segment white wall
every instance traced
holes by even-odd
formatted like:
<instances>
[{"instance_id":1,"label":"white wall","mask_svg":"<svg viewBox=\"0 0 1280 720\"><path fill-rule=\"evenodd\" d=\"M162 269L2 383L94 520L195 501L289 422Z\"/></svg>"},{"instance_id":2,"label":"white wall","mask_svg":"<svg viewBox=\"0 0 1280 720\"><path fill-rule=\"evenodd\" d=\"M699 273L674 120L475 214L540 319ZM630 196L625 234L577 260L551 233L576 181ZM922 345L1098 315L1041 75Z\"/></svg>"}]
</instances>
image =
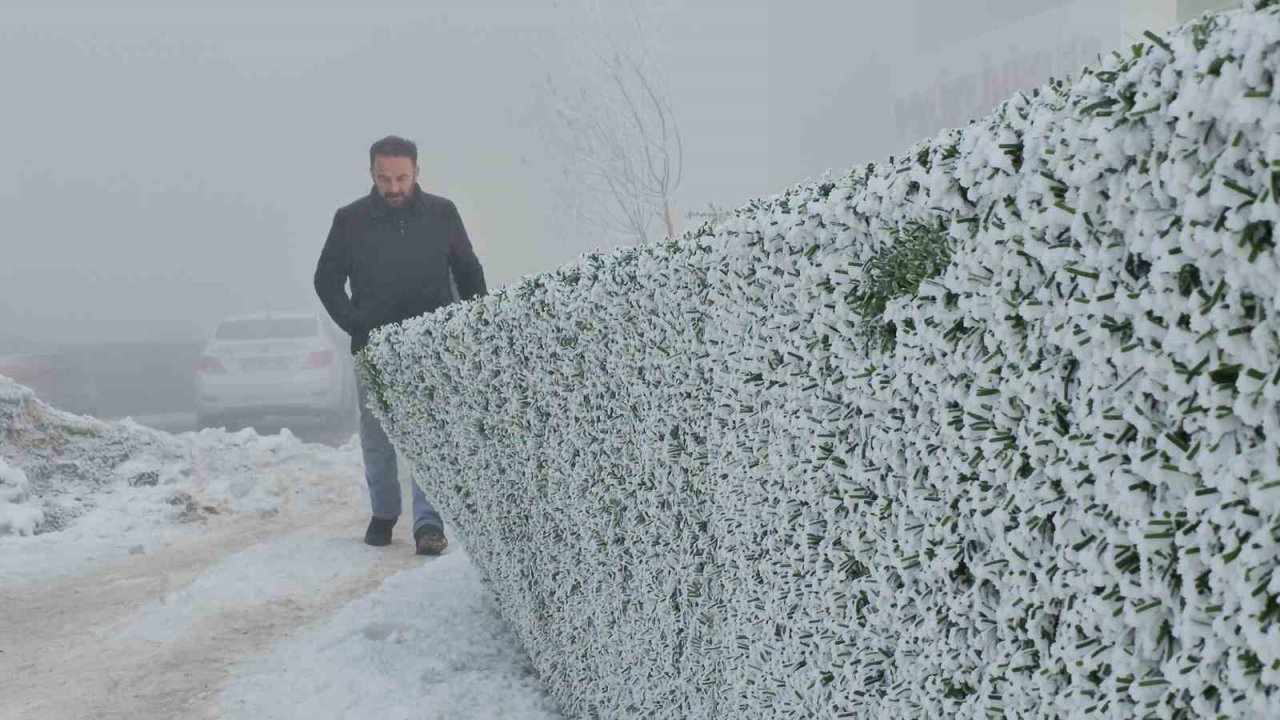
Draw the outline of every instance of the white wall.
<instances>
[{"instance_id":1,"label":"white wall","mask_svg":"<svg viewBox=\"0 0 1280 720\"><path fill-rule=\"evenodd\" d=\"M1241 5L1240 0L1177 0L1177 14L1179 23L1190 20L1207 11L1233 8Z\"/></svg>"},{"instance_id":2,"label":"white wall","mask_svg":"<svg viewBox=\"0 0 1280 720\"><path fill-rule=\"evenodd\" d=\"M945 13L938 12L933 0L917 0L917 40L924 51L915 64L921 70L900 84L895 103L895 123L901 140L908 142L983 115L1017 91L1029 91L1052 78L1073 74L1085 65L1096 65L1099 55L1123 49L1143 40L1146 30L1163 31L1209 10L1239 5L1238 0L1002 0L968 1L970 24L975 17L986 20L980 32L965 33L966 25Z\"/></svg>"},{"instance_id":3,"label":"white wall","mask_svg":"<svg viewBox=\"0 0 1280 720\"><path fill-rule=\"evenodd\" d=\"M1174 26L1178 21L1178 0L1126 0L1124 4L1123 39L1126 45L1132 43L1141 41L1145 31L1164 29Z\"/></svg>"},{"instance_id":4,"label":"white wall","mask_svg":"<svg viewBox=\"0 0 1280 720\"><path fill-rule=\"evenodd\" d=\"M1124 7L1110 0L986 0L982 24L956 25L954 17L934 11L932 0L917 0L917 42L921 51L908 71L898 74L893 110L897 139L904 144L935 134L939 129L960 126L991 111L996 105L1019 91L1029 91L1055 77L1068 76L1121 44L1120 27L1124 17Z\"/></svg>"},{"instance_id":5,"label":"white wall","mask_svg":"<svg viewBox=\"0 0 1280 720\"><path fill-rule=\"evenodd\" d=\"M769 6L768 78L768 176L775 189L833 170L838 172L857 164L883 160L906 151L912 143L983 116L1017 91L1028 92L1053 78L1073 75L1084 65L1097 66L1100 55L1129 49L1148 29L1164 31L1209 9L1238 6L1241 0L872 0L839 4L807 0Z\"/></svg>"}]
</instances>

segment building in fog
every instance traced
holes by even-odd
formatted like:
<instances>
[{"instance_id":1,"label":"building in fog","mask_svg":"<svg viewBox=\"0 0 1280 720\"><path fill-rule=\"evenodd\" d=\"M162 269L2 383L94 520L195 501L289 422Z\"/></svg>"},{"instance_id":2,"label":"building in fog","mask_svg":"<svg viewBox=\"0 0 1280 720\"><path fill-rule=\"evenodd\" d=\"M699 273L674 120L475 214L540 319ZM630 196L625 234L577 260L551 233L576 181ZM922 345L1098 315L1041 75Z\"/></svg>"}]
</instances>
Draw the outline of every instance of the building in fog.
<instances>
[{"instance_id":1,"label":"building in fog","mask_svg":"<svg viewBox=\"0 0 1280 720\"><path fill-rule=\"evenodd\" d=\"M1236 7L1244 0L878 0L874 3L801 3L795 8L770 7L769 174L779 186L829 170L839 172L858 163L883 160L946 128L960 127L991 112L998 104L1019 91L1028 92L1052 79L1075 75L1084 65L1097 66L1101 55L1128 48L1148 30L1165 31L1208 10Z\"/></svg>"},{"instance_id":2,"label":"building in fog","mask_svg":"<svg viewBox=\"0 0 1280 720\"><path fill-rule=\"evenodd\" d=\"M931 135L941 129L959 126L984 115L1018 91L1027 92L1053 78L1072 75L1085 65L1096 65L1101 55L1126 48L1143 39L1145 31L1164 31L1210 10L1239 6L1239 0L981 0L987 14L970 23L957 25L945 16L921 11L917 16L917 41L930 59L921 64L921 74L902 84L894 102L894 124L903 143ZM920 0L923 7L931 0Z\"/></svg>"}]
</instances>

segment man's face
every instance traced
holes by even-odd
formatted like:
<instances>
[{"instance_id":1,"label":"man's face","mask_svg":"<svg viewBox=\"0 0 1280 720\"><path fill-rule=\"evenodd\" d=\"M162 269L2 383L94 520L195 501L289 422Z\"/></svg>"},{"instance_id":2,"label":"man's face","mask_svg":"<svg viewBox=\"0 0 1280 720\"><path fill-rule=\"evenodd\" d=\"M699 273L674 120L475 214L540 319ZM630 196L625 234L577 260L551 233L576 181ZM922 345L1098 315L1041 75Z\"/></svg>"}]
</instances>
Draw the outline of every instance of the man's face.
<instances>
[{"instance_id":1,"label":"man's face","mask_svg":"<svg viewBox=\"0 0 1280 720\"><path fill-rule=\"evenodd\" d=\"M409 157L375 155L371 172L377 191L388 204L397 207L403 205L417 181L418 169L415 164Z\"/></svg>"}]
</instances>

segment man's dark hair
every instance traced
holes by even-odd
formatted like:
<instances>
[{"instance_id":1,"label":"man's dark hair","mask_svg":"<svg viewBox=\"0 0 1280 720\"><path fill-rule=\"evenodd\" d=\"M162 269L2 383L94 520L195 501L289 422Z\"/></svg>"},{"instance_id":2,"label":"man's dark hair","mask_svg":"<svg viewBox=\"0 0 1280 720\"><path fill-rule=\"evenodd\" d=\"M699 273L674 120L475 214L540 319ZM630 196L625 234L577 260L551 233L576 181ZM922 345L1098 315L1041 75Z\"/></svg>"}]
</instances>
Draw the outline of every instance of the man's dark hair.
<instances>
[{"instance_id":1,"label":"man's dark hair","mask_svg":"<svg viewBox=\"0 0 1280 720\"><path fill-rule=\"evenodd\" d=\"M416 167L418 160L417 148L415 143L407 139L396 136L388 136L374 143L370 148L370 166L373 167L375 156L392 157L409 157Z\"/></svg>"}]
</instances>

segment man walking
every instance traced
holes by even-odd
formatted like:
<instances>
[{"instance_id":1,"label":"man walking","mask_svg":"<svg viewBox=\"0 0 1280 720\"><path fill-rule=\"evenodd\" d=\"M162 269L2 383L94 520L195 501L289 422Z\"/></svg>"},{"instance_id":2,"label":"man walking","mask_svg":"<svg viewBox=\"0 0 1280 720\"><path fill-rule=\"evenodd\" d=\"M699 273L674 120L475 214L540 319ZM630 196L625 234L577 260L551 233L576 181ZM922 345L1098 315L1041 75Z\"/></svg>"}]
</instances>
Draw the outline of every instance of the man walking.
<instances>
[{"instance_id":1,"label":"man walking","mask_svg":"<svg viewBox=\"0 0 1280 720\"><path fill-rule=\"evenodd\" d=\"M418 184L417 148L412 141L390 135L370 147L370 168L374 186L369 194L338 210L316 267L314 283L317 294L334 321L350 335L353 355L366 345L371 330L435 310L454 301L453 284L462 300L486 294L482 267L475 254L455 205L449 200L423 192ZM369 390L361 380L359 387L360 420L359 433L373 514L364 541L373 546L387 546L401 511L401 490L397 473L396 453L380 423L367 407ZM413 531L417 555L437 555L447 547L442 520L417 483L412 481ZM350 296L344 286L350 282Z\"/></svg>"}]
</instances>

